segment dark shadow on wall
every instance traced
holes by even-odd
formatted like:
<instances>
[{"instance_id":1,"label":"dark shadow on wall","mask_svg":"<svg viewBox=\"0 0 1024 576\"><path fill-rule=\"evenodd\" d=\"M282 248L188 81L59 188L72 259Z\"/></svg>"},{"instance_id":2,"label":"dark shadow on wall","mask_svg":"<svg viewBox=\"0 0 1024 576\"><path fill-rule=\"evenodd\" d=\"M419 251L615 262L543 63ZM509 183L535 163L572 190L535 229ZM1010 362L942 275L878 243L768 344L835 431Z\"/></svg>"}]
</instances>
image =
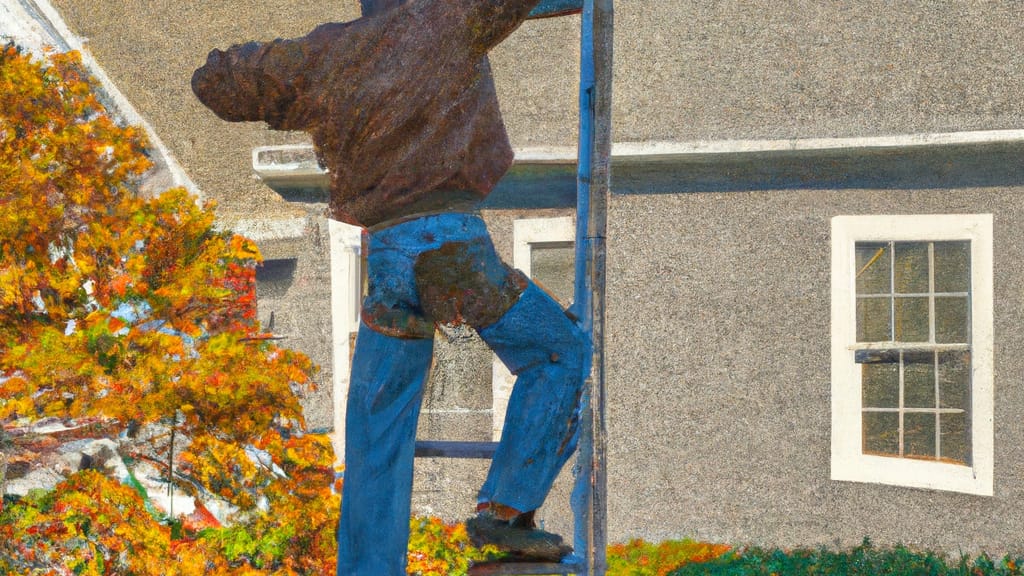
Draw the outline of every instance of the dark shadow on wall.
<instances>
[{"instance_id":1,"label":"dark shadow on wall","mask_svg":"<svg viewBox=\"0 0 1024 576\"><path fill-rule=\"evenodd\" d=\"M614 159L612 171L612 192L618 194L644 194L706 192L761 191L784 189L949 189L1019 185L1024 183L1024 143L927 146L892 148L774 151L727 154L685 154L670 156Z\"/></svg>"},{"instance_id":2,"label":"dark shadow on wall","mask_svg":"<svg viewBox=\"0 0 1024 576\"><path fill-rule=\"evenodd\" d=\"M940 145L864 149L792 150L731 153L695 153L614 157L612 164L612 194L644 194L759 191L793 189L950 189L1021 185L1024 181L1024 141L986 144ZM576 207L576 166L574 162L558 164L516 163L504 176L480 207L487 210L572 208ZM287 199L297 201L325 201L327 197L326 180L308 181L300 177L266 182Z\"/></svg>"}]
</instances>

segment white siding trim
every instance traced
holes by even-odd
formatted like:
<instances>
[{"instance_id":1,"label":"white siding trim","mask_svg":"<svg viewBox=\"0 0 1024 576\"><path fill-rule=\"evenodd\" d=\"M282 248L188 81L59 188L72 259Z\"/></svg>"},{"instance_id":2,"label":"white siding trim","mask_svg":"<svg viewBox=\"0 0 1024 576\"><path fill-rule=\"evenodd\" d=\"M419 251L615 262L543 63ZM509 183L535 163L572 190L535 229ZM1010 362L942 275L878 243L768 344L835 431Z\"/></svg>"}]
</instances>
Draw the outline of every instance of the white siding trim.
<instances>
[{"instance_id":1,"label":"white siding trim","mask_svg":"<svg viewBox=\"0 0 1024 576\"><path fill-rule=\"evenodd\" d=\"M703 140L683 142L659 141L612 143L612 159L622 160L697 155L722 155L784 151L807 152L830 150L897 149L916 147L955 146L1003 143L1024 143L1024 130L1018 129L936 133L919 133L878 136L834 138L812 138L729 140ZM515 150L515 161L521 163L575 163L577 150L573 147L522 147Z\"/></svg>"}]
</instances>

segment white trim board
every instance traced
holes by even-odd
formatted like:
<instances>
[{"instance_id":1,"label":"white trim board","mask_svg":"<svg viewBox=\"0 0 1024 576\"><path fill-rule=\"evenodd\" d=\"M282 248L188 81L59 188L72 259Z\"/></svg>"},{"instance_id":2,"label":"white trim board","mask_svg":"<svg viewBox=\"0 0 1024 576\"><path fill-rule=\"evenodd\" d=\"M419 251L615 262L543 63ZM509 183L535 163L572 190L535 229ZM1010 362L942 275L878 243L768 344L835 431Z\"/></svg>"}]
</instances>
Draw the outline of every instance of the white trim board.
<instances>
[{"instance_id":1,"label":"white trim board","mask_svg":"<svg viewBox=\"0 0 1024 576\"><path fill-rule=\"evenodd\" d=\"M680 142L658 141L613 143L612 148L612 158L624 161L697 155L725 155L784 151L805 152L832 150L855 150L974 145L1006 143L1024 143L1024 131L1015 129L940 133L923 133L862 137L729 140L711 140ZM516 149L515 154L517 163L548 164L575 163L577 150L573 147L528 147Z\"/></svg>"}]
</instances>

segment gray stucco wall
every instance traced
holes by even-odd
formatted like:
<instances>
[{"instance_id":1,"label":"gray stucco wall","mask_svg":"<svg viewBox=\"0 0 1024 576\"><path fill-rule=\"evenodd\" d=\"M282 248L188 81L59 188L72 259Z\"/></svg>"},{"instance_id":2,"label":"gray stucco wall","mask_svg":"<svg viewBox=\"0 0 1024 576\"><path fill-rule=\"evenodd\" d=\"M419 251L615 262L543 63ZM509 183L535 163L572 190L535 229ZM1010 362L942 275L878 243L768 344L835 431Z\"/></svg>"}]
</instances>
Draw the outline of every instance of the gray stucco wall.
<instances>
[{"instance_id":1,"label":"gray stucco wall","mask_svg":"<svg viewBox=\"0 0 1024 576\"><path fill-rule=\"evenodd\" d=\"M1024 261L1022 185L930 187L934 176L922 172L918 185L858 188L856 178L831 189L801 187L686 193L683 182L676 193L632 193L613 196L609 221L608 352L609 524L612 540L638 535L656 539L685 535L714 541L782 545L854 545L867 535L880 544L902 543L951 552L1020 550L1024 508L1020 470L1024 437L1019 414L1024 395L1021 385ZM995 222L995 496L986 497L830 480L830 218L844 214L912 214L917 213L993 213ZM980 166L979 171L1006 172L995 166Z\"/></svg>"},{"instance_id":2,"label":"gray stucco wall","mask_svg":"<svg viewBox=\"0 0 1024 576\"><path fill-rule=\"evenodd\" d=\"M727 139L865 135L1021 127L1024 110L1024 41L1019 33L1024 10L1021 3L943 0L820 2L809 0L703 0L695 2L656 0L647 2L616 1L614 139L618 141Z\"/></svg>"}]
</instances>

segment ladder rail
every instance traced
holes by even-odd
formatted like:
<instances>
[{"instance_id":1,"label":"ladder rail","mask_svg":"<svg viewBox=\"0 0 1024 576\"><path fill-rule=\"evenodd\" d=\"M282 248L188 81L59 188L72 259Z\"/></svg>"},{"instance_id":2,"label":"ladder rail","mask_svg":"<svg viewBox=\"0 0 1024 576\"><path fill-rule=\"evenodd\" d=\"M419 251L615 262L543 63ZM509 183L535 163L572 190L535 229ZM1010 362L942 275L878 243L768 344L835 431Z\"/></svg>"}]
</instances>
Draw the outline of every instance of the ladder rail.
<instances>
[{"instance_id":1,"label":"ladder rail","mask_svg":"<svg viewBox=\"0 0 1024 576\"><path fill-rule=\"evenodd\" d=\"M604 343L605 329L606 247L608 197L610 190L613 0L584 0L581 39L580 120L579 146L575 301L573 310L590 338L593 349L581 405L579 452L573 496L576 553L583 556L584 565L580 574L587 576L604 576L607 569L607 504Z\"/></svg>"}]
</instances>

